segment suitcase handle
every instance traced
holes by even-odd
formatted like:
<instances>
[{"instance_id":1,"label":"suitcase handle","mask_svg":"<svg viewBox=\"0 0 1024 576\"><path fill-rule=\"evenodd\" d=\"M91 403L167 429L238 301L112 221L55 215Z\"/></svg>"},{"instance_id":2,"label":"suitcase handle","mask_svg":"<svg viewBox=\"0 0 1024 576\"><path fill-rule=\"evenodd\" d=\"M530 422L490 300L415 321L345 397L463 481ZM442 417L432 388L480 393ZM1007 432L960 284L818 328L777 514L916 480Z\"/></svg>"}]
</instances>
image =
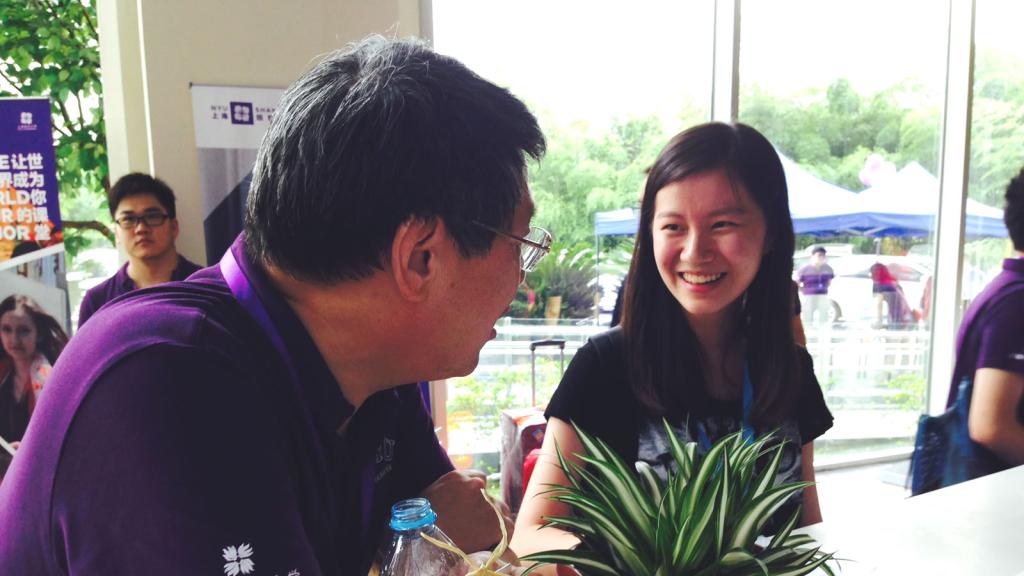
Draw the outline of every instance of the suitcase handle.
<instances>
[{"instance_id":1,"label":"suitcase handle","mask_svg":"<svg viewBox=\"0 0 1024 576\"><path fill-rule=\"evenodd\" d=\"M546 347L552 347L556 346L560 349L564 351L566 341L557 339L550 339L546 340L536 341L530 343L530 349L533 353L537 348Z\"/></svg>"},{"instance_id":2,"label":"suitcase handle","mask_svg":"<svg viewBox=\"0 0 1024 576\"><path fill-rule=\"evenodd\" d=\"M560 351L560 373L564 374L564 352L566 341L558 339L546 339L548 340L535 341L530 343L531 359L531 406L536 406L536 349L547 347L558 347Z\"/></svg>"}]
</instances>

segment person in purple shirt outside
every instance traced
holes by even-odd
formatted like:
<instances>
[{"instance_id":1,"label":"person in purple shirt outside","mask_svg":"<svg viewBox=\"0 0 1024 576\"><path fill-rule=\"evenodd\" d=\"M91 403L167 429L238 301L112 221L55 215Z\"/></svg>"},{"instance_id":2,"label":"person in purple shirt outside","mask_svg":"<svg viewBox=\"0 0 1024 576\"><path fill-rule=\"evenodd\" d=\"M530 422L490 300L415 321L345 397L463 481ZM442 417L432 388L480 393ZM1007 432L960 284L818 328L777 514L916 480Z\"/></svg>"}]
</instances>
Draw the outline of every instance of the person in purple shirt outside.
<instances>
[{"instance_id":1,"label":"person in purple shirt outside","mask_svg":"<svg viewBox=\"0 0 1024 576\"><path fill-rule=\"evenodd\" d=\"M818 246L812 250L811 262L800 268L797 274L803 300L802 309L803 323L809 325L824 324L828 322L828 313L831 305L828 296L828 290L831 282L835 275L833 270L827 263L827 255L824 247Z\"/></svg>"},{"instance_id":2,"label":"person in purple shirt outside","mask_svg":"<svg viewBox=\"0 0 1024 576\"><path fill-rule=\"evenodd\" d=\"M101 308L64 351L0 491L0 574L151 575L207 574L305 576L366 574L385 536L390 505L418 494L430 499L442 529L466 552L485 550L500 540L500 525L481 493L483 478L454 470L435 435L415 382L470 374L527 271L549 250L551 235L530 225L534 208L526 182L526 157L540 158L546 145L535 118L516 97L418 42L372 37L326 57L287 89L257 154L242 233L219 262L182 281L134 291Z\"/></svg>"},{"instance_id":3,"label":"person in purple shirt outside","mask_svg":"<svg viewBox=\"0 0 1024 576\"><path fill-rule=\"evenodd\" d=\"M960 383L966 378L974 378L967 427L971 438L993 456L993 469L1024 465L1024 168L1007 187L1004 220L1017 255L1004 260L1003 269L972 303L965 314L957 340L957 360L948 400L949 407L955 402Z\"/></svg>"},{"instance_id":4,"label":"person in purple shirt outside","mask_svg":"<svg viewBox=\"0 0 1024 576\"><path fill-rule=\"evenodd\" d=\"M143 288L170 281L182 281L201 268L178 253L174 244L179 232L175 197L170 187L161 180L142 173L131 173L120 178L109 191L108 200L111 216L117 225L115 231L117 241L127 252L128 260L115 275L87 291L80 305L78 320L79 329L101 306L117 297L138 288Z\"/></svg>"}]
</instances>

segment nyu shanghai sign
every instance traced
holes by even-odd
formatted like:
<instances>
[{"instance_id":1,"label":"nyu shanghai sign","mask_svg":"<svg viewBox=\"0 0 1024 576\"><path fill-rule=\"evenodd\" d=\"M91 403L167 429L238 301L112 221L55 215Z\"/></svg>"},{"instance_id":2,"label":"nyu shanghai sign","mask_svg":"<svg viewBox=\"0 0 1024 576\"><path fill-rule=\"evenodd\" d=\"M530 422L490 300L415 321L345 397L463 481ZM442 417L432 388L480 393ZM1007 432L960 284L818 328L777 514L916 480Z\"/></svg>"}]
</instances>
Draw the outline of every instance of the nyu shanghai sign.
<instances>
[{"instance_id":1,"label":"nyu shanghai sign","mask_svg":"<svg viewBox=\"0 0 1024 576\"><path fill-rule=\"evenodd\" d=\"M14 258L39 250L46 249L49 254L61 249L63 234L58 202L58 185L52 135L49 99L0 99L0 269L6 268L5 264Z\"/></svg>"},{"instance_id":2,"label":"nyu shanghai sign","mask_svg":"<svg viewBox=\"0 0 1024 576\"><path fill-rule=\"evenodd\" d=\"M194 85L191 87L203 213L207 262L212 263L219 261L224 252L242 229L242 217L248 192L252 168L260 142L270 125L284 90L275 88L239 87Z\"/></svg>"}]
</instances>

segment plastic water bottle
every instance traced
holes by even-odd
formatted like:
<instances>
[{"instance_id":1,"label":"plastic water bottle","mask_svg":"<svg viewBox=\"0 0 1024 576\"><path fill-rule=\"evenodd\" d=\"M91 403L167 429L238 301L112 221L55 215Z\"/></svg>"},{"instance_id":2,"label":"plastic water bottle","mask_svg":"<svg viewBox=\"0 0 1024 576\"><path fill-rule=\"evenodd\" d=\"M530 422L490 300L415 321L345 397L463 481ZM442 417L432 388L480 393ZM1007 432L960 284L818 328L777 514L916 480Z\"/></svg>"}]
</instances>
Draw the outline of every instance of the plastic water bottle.
<instances>
[{"instance_id":1,"label":"plastic water bottle","mask_svg":"<svg viewBox=\"0 0 1024 576\"><path fill-rule=\"evenodd\" d=\"M424 539L420 535L425 534L436 540L451 544L451 540L435 525L437 517L428 500L424 498L413 498L398 502L392 508L390 527L393 532L390 544L382 565L381 576L463 576L470 569L460 557Z\"/></svg>"}]
</instances>

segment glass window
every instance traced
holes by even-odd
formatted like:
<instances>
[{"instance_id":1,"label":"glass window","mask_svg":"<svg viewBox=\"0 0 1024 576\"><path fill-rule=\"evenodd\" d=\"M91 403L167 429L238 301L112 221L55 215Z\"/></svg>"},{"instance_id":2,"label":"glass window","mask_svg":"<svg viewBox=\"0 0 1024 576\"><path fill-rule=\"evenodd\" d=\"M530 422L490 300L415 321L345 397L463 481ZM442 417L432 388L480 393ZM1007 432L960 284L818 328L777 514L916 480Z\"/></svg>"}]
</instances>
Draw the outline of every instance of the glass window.
<instances>
[{"instance_id":1,"label":"glass window","mask_svg":"<svg viewBox=\"0 0 1024 576\"><path fill-rule=\"evenodd\" d=\"M816 373L836 420L834 428L816 443L816 462L822 464L847 458L910 450L919 413L924 409L930 335L926 298L934 264L933 240L939 199L938 170L946 70L948 3L930 2L780 0L776 2L744 2L741 13L739 119L763 131L785 158L794 222L798 232L795 279L821 273L821 266L809 267L812 247L824 244L834 275L826 295L801 294L805 330ZM822 210L820 189L847 201L830 203L831 212ZM814 225L801 215L811 212L818 218Z\"/></svg>"},{"instance_id":2,"label":"glass window","mask_svg":"<svg viewBox=\"0 0 1024 576\"><path fill-rule=\"evenodd\" d=\"M594 322L597 312L608 318L631 245L629 236L603 237L600 248L600 280L596 282L594 213L637 206L646 169L671 135L710 117L714 7L713 1L640 0L629 3L597 3L584 0L545 1L433 0L434 45L439 52L456 57L479 74L505 87L525 101L538 118L548 141L548 154L539 164L530 166L530 185L538 210L535 223L551 231L557 244L537 272L529 275L508 316L498 323L498 338L484 346L476 371L469 377L448 380L447 407L448 449L457 465L498 470L499 418L502 410L546 403L559 379L559 357L557 349L538 350L536 395L531 393L530 342L550 338L565 339L565 364L589 335L605 329Z\"/></svg>"},{"instance_id":3,"label":"glass window","mask_svg":"<svg viewBox=\"0 0 1024 576\"><path fill-rule=\"evenodd\" d=\"M1003 259L1015 255L1002 218L1005 190L1011 179L1016 176L1024 165L1024 45L1020 40L1019 24L1024 16L1024 5L990 0L979 0L976 5L974 78L970 157L961 297L965 306L1000 272Z\"/></svg>"}]
</instances>

